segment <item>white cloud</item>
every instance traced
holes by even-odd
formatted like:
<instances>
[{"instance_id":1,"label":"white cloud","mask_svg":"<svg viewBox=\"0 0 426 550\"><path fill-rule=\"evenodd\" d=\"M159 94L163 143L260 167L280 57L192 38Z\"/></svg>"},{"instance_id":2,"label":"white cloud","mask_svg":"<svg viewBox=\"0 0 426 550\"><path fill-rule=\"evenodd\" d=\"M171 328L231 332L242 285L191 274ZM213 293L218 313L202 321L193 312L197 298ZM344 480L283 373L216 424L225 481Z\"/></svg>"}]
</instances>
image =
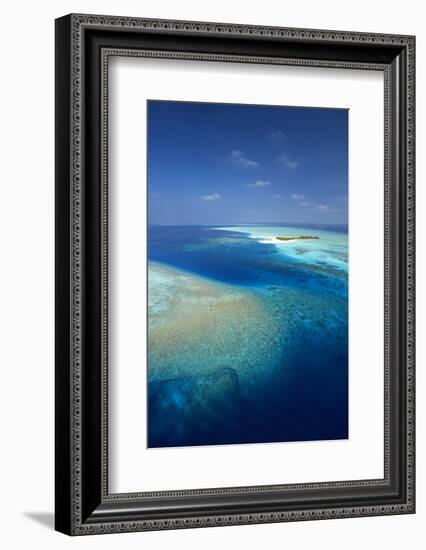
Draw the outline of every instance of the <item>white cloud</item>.
<instances>
[{"instance_id":1,"label":"white cloud","mask_svg":"<svg viewBox=\"0 0 426 550\"><path fill-rule=\"evenodd\" d=\"M306 197L302 194L292 194L291 197L292 199L297 200L302 200Z\"/></svg>"},{"instance_id":2,"label":"white cloud","mask_svg":"<svg viewBox=\"0 0 426 550\"><path fill-rule=\"evenodd\" d=\"M346 196L339 196L335 197L335 200L339 202L347 203L348 201L348 197Z\"/></svg>"},{"instance_id":3,"label":"white cloud","mask_svg":"<svg viewBox=\"0 0 426 550\"><path fill-rule=\"evenodd\" d=\"M247 184L248 187L255 187L253 188L265 187L271 185L271 182L269 181L262 180L258 180L253 183Z\"/></svg>"},{"instance_id":4,"label":"white cloud","mask_svg":"<svg viewBox=\"0 0 426 550\"><path fill-rule=\"evenodd\" d=\"M292 169L296 168L299 164L297 161L289 157L287 153L282 153L278 158L279 161L287 167L291 169Z\"/></svg>"},{"instance_id":5,"label":"white cloud","mask_svg":"<svg viewBox=\"0 0 426 550\"><path fill-rule=\"evenodd\" d=\"M286 136L283 131L279 130L275 130L277 131L271 131L269 135L269 136L273 143L278 144L285 140Z\"/></svg>"},{"instance_id":6,"label":"white cloud","mask_svg":"<svg viewBox=\"0 0 426 550\"><path fill-rule=\"evenodd\" d=\"M282 199L283 197L282 195L278 194L273 194L272 197L276 199Z\"/></svg>"},{"instance_id":7,"label":"white cloud","mask_svg":"<svg viewBox=\"0 0 426 550\"><path fill-rule=\"evenodd\" d=\"M341 210L337 208L333 208L327 205L321 204L319 204L314 207L321 212L339 213Z\"/></svg>"},{"instance_id":8,"label":"white cloud","mask_svg":"<svg viewBox=\"0 0 426 550\"><path fill-rule=\"evenodd\" d=\"M242 151L237 150L233 150L232 152L231 150L230 156L231 160L237 164L245 168L250 167L255 167L259 166L259 163L255 161L248 158L247 157Z\"/></svg>"},{"instance_id":9,"label":"white cloud","mask_svg":"<svg viewBox=\"0 0 426 550\"><path fill-rule=\"evenodd\" d=\"M222 198L222 196L221 195L217 193L212 193L214 194L203 195L201 198L202 200L207 201L212 201L221 200Z\"/></svg>"},{"instance_id":10,"label":"white cloud","mask_svg":"<svg viewBox=\"0 0 426 550\"><path fill-rule=\"evenodd\" d=\"M311 202L307 201L304 201L300 203L299 202L300 206L306 207L311 205Z\"/></svg>"}]
</instances>

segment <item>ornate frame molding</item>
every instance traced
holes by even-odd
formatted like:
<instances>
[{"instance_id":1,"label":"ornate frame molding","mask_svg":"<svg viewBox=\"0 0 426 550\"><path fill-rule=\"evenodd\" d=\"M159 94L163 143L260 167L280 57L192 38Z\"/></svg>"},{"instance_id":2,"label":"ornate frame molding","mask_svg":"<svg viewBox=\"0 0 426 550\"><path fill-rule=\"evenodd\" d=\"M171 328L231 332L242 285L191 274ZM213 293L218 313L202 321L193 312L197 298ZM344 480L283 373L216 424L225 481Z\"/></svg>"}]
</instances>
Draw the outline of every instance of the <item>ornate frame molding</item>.
<instances>
[{"instance_id":1,"label":"ornate frame molding","mask_svg":"<svg viewBox=\"0 0 426 550\"><path fill-rule=\"evenodd\" d=\"M69 316L59 309L57 313L59 332L68 327L68 335L60 338L57 359L57 426L69 420L69 431L57 440L58 484L68 483L68 488L57 491L57 529L74 535L223 525L366 516L414 512L414 228L415 80L414 37L300 29L83 15L71 15L57 21L57 98L59 102L57 113L57 153L60 157L57 172L57 194L67 193L63 178L69 178L68 195L57 208L58 217L69 212L69 227L57 222L57 233L60 244L68 238L68 263L63 267L64 256L59 259L57 278L69 278L69 289L60 289L59 308L66 298L69 302ZM107 464L108 340L108 219L107 212L108 190L108 150L107 135L108 113L108 58L116 55L176 59L279 64L383 71L385 78L385 352L385 475L383 480L344 481L340 482L147 493L109 494ZM394 61L381 62L308 58L178 51L167 49L121 47L107 44L99 46L100 118L98 122L100 140L99 169L100 203L99 231L100 241L99 273L100 285L99 320L100 348L99 479L96 483L99 499L92 485L88 489L84 463L86 400L84 329L86 310L85 295L88 264L87 257L86 232L91 230L85 209L86 153L88 142L85 132L88 96L88 31L110 30L116 33L150 36L166 33L169 37L192 36L287 42L313 45L322 43L332 50L334 44L342 49L367 44L378 51L388 48L404 58L397 67ZM383 487L392 486L391 467L392 410L396 408L395 391L405 404L406 410L401 431L405 433L405 466L400 483L404 490L393 502L370 505L308 507L302 510L284 508L271 511L253 511L245 513L193 513L179 517L151 517L142 511L132 519L121 510L149 498L219 496L234 495L242 498L250 494L295 492ZM405 338L398 360L405 362L404 386L396 389L391 382L391 363L395 351L391 336L392 323L395 316L400 316ZM392 115L394 104L402 97L406 108L406 133L401 136L396 135ZM394 154L399 151L399 165L404 164L399 183L402 205L396 203L392 187L396 171ZM391 270L396 254L405 265L405 280L394 281ZM396 311L392 303L396 287L403 295L404 312ZM70 398L66 412L59 402L63 397L64 387L68 389ZM66 105L70 116L65 131L59 127L63 122ZM406 74L401 74L401 64L405 60ZM398 205L406 216L396 215ZM66 78L68 82L65 91L60 88ZM58 69L65 60L66 66Z\"/></svg>"}]
</instances>

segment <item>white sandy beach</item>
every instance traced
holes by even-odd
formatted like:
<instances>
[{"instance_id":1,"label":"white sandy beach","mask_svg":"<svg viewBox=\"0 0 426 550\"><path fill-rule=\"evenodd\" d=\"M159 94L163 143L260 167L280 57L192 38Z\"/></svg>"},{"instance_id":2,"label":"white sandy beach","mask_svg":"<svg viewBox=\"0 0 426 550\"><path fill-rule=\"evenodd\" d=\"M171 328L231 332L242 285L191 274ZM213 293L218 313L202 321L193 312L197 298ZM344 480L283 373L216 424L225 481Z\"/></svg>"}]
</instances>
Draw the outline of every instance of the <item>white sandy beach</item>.
<instances>
[{"instance_id":1,"label":"white sandy beach","mask_svg":"<svg viewBox=\"0 0 426 550\"><path fill-rule=\"evenodd\" d=\"M295 238L293 239L283 240L276 238L278 237L273 237L266 239L259 239L255 237L252 238L256 238L258 242L266 244L272 244L285 245L294 242L300 241L300 239Z\"/></svg>"}]
</instances>

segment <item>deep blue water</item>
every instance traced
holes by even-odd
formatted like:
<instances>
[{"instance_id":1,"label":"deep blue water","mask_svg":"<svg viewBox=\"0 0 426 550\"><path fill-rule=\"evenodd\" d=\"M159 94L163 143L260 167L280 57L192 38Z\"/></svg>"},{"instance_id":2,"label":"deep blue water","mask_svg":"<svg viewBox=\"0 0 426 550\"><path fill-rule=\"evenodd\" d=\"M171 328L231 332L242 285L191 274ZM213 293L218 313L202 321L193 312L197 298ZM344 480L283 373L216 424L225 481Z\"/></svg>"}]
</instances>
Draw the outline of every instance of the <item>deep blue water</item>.
<instances>
[{"instance_id":1,"label":"deep blue water","mask_svg":"<svg viewBox=\"0 0 426 550\"><path fill-rule=\"evenodd\" d=\"M260 330L258 346L267 350L249 363L257 382L251 383L241 362L246 341L233 339L229 350L222 350L214 340L209 344L215 357L224 355L224 363L209 365L209 358L194 347L189 360L180 356L180 349L164 358L158 349L148 348L148 447L338 439L348 438L348 289L347 270L340 268L338 261L347 261L347 227L304 225L313 235L317 229L321 238L306 245L302 242L281 247L263 242L241 231L220 230L205 226L150 226L148 233L148 260L207 279L242 289L261 303L270 319L274 340L262 342L266 334ZM173 360L178 366L173 376L161 375L162 369L168 373ZM256 339L256 319L253 319L253 334Z\"/></svg>"}]
</instances>

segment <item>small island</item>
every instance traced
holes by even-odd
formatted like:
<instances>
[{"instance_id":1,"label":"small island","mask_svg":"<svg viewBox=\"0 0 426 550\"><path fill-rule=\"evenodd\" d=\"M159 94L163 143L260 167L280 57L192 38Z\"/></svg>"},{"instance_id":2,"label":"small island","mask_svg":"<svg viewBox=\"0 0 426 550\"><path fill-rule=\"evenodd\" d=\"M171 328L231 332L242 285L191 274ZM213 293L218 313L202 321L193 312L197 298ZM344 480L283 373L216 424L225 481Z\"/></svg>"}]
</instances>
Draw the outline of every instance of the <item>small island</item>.
<instances>
[{"instance_id":1,"label":"small island","mask_svg":"<svg viewBox=\"0 0 426 550\"><path fill-rule=\"evenodd\" d=\"M315 236L307 236L303 235L301 236L277 236L276 239L282 241L302 240L304 240L315 239L317 240L321 237Z\"/></svg>"}]
</instances>

